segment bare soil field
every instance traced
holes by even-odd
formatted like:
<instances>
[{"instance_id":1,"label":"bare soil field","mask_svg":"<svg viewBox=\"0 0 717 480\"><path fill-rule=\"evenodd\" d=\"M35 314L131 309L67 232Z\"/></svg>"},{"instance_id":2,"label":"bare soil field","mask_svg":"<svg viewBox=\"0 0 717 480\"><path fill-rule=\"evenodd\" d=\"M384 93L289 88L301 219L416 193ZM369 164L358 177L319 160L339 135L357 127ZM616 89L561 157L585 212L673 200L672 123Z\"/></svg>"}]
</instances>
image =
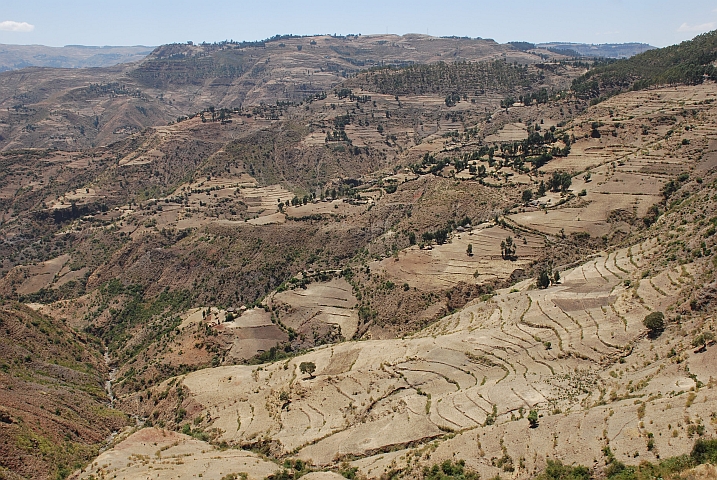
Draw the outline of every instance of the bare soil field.
<instances>
[{"instance_id":1,"label":"bare soil field","mask_svg":"<svg viewBox=\"0 0 717 480\"><path fill-rule=\"evenodd\" d=\"M528 136L527 128L522 124L506 124L500 131L495 134L490 135L485 138L485 142L507 142L520 141L526 139Z\"/></svg>"},{"instance_id":2,"label":"bare soil field","mask_svg":"<svg viewBox=\"0 0 717 480\"><path fill-rule=\"evenodd\" d=\"M100 455L74 478L90 479L106 479L113 478L129 480L149 476L160 479L194 478L199 475L211 478L220 478L233 474L247 474L246 478L257 479L265 478L279 470L278 465L263 459L258 455L244 450L221 450L210 447L204 442L171 430L146 428L129 435L112 449ZM151 455L146 452L153 450Z\"/></svg>"},{"instance_id":3,"label":"bare soil field","mask_svg":"<svg viewBox=\"0 0 717 480\"><path fill-rule=\"evenodd\" d=\"M501 258L501 245L513 232L485 224L454 235L449 243L422 249L415 246L400 252L397 257L390 257L370 265L372 271L382 272L391 280L399 285L404 283L423 291L443 290L454 286L460 282L471 283L482 283L493 280L506 280L514 270L525 267L537 259L539 251L542 246L542 238L529 233L521 238L515 238L517 254L516 260ZM472 255L467 254L468 245L472 245Z\"/></svg>"},{"instance_id":4,"label":"bare soil field","mask_svg":"<svg viewBox=\"0 0 717 480\"><path fill-rule=\"evenodd\" d=\"M271 295L267 302L283 324L304 335L312 334L316 330L322 330L328 326L338 327L337 334L347 339L351 339L356 334L359 319L356 307L357 303L352 291L352 287L344 278L338 278L325 283L311 283L306 289L300 288L295 288Z\"/></svg>"}]
</instances>

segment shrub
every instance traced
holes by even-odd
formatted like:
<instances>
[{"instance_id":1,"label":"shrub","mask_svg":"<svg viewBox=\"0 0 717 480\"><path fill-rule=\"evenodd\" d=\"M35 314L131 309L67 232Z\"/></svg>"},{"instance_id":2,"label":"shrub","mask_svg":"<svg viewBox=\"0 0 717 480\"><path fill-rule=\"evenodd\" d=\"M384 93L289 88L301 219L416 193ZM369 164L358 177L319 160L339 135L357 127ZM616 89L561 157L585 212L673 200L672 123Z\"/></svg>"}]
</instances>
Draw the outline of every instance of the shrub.
<instances>
[{"instance_id":1,"label":"shrub","mask_svg":"<svg viewBox=\"0 0 717 480\"><path fill-rule=\"evenodd\" d=\"M538 418L539 418L537 410L532 409L529 413L527 417L528 420L530 424L530 428L536 428L538 425Z\"/></svg>"},{"instance_id":2,"label":"shrub","mask_svg":"<svg viewBox=\"0 0 717 480\"><path fill-rule=\"evenodd\" d=\"M696 441L690 456L696 464L710 463L717 464L717 439L704 440L700 439Z\"/></svg>"},{"instance_id":3,"label":"shrub","mask_svg":"<svg viewBox=\"0 0 717 480\"><path fill-rule=\"evenodd\" d=\"M590 470L586 467L581 465L575 466L564 465L560 460L547 460L547 465L546 470L537 477L537 480L591 480Z\"/></svg>"},{"instance_id":4,"label":"shrub","mask_svg":"<svg viewBox=\"0 0 717 480\"><path fill-rule=\"evenodd\" d=\"M714 334L711 333L713 332L706 331L708 332L704 332L697 336L693 339L692 344L694 347L698 347L702 346L706 344L714 339Z\"/></svg>"},{"instance_id":5,"label":"shrub","mask_svg":"<svg viewBox=\"0 0 717 480\"><path fill-rule=\"evenodd\" d=\"M423 473L424 480L447 480L451 479L470 480L477 480L481 477L479 474L465 468L465 463L463 460L459 460L455 463L450 460L446 460L440 464L434 464L431 468L427 467L424 468Z\"/></svg>"}]
</instances>

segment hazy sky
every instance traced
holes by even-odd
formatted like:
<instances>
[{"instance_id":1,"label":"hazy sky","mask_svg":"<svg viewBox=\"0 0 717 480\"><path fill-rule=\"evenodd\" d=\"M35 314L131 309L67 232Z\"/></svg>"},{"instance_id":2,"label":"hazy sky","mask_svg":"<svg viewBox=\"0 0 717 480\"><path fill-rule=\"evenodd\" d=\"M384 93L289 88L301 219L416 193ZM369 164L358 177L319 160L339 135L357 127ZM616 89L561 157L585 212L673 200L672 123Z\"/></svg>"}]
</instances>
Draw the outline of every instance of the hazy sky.
<instances>
[{"instance_id":1,"label":"hazy sky","mask_svg":"<svg viewBox=\"0 0 717 480\"><path fill-rule=\"evenodd\" d=\"M490 38L502 43L515 40L536 42L565 41L592 43L644 42L657 46L671 45L717 28L717 0L553 0L549 1L499 0L462 0L445 2L421 0L367 0L352 2L319 0L298 2L283 1L157 0L62 0L0 0L0 43L17 44L40 44L56 46L71 44L96 45L155 45L184 41L258 40L278 34L422 33Z\"/></svg>"}]
</instances>

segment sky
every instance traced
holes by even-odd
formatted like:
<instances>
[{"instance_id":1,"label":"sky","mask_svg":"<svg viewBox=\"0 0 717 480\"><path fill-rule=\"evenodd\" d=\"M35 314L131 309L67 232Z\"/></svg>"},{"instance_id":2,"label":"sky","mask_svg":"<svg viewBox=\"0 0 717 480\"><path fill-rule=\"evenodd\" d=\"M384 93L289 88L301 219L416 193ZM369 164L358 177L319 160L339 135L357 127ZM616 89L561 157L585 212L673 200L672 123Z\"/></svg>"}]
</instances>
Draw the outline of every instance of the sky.
<instances>
[{"instance_id":1,"label":"sky","mask_svg":"<svg viewBox=\"0 0 717 480\"><path fill-rule=\"evenodd\" d=\"M333 34L426 33L436 36L460 36L491 38L501 43L509 41L603 43L641 42L661 47L678 43L717 28L717 0L606 0L596 1L574 0L527 1L521 0L411 0L364 0L356 2L316 0L312 1L178 0L126 0L109 2L104 0L1 0L0 5L0 44L77 45L156 45L186 41L259 40L278 34Z\"/></svg>"}]
</instances>

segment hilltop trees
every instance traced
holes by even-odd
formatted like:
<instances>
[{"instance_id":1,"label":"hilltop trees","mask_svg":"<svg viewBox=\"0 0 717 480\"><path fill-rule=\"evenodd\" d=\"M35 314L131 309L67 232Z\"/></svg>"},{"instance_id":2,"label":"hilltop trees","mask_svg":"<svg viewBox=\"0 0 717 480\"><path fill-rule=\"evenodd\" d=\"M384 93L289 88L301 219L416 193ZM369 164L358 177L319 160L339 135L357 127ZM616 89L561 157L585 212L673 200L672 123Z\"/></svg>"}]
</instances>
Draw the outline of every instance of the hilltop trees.
<instances>
[{"instance_id":1,"label":"hilltop trees","mask_svg":"<svg viewBox=\"0 0 717 480\"><path fill-rule=\"evenodd\" d=\"M507 95L518 89L530 89L539 80L539 74L525 66L519 66L499 60L480 62L462 62L413 65L401 68L387 68L373 69L352 82L363 89L390 95L401 95L440 94L446 97L446 105L457 103L463 95L483 95L487 91L495 91ZM542 98L542 94L538 91L535 98ZM511 99L509 106L516 100Z\"/></svg>"}]
</instances>

